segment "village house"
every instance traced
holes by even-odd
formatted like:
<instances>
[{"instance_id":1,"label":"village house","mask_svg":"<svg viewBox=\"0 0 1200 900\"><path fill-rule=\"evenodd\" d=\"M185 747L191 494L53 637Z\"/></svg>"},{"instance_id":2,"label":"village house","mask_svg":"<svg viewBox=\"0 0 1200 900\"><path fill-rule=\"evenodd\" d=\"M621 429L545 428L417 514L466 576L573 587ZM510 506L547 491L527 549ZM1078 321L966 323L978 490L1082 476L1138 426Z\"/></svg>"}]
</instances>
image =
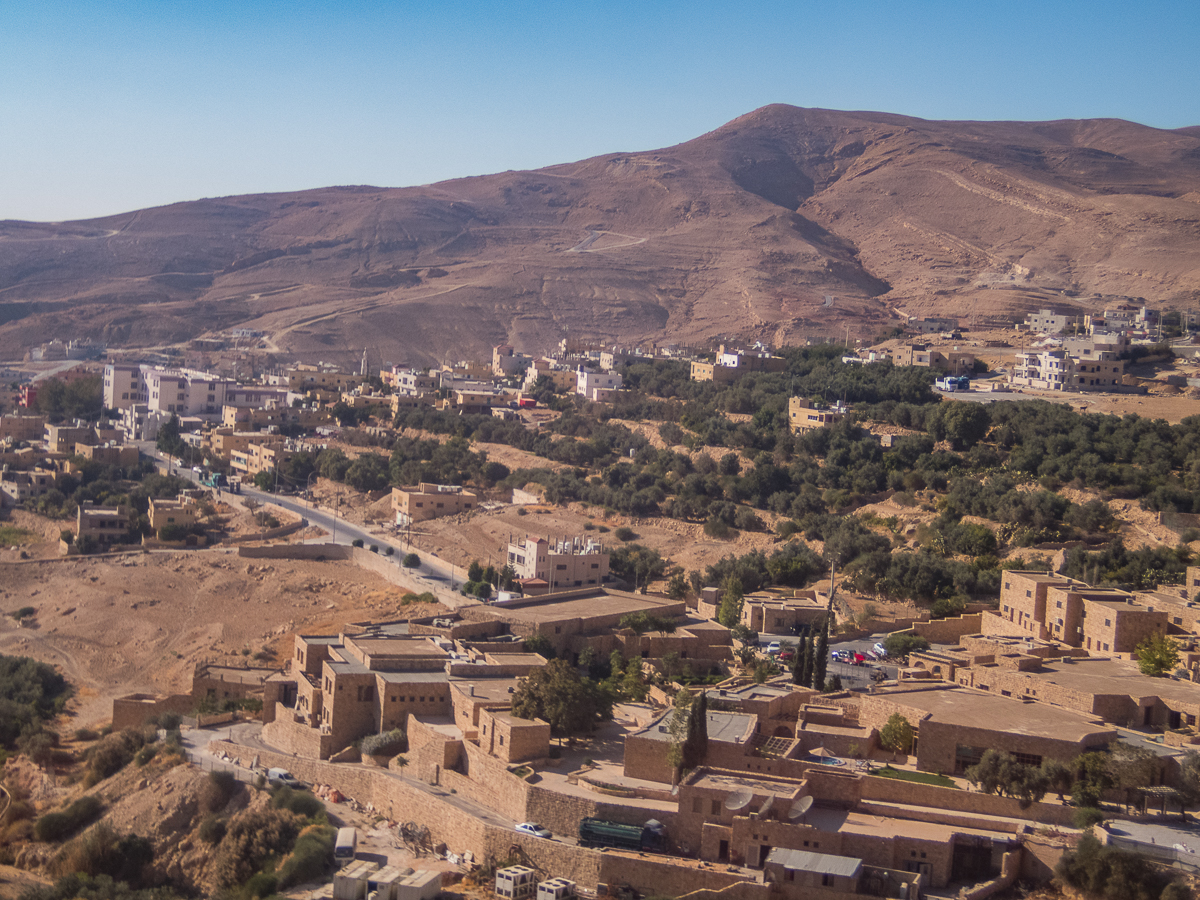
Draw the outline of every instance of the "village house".
<instances>
[{"instance_id":1,"label":"village house","mask_svg":"<svg viewBox=\"0 0 1200 900\"><path fill-rule=\"evenodd\" d=\"M465 490L460 486L421 483L414 487L393 487L391 496L396 526L405 527L413 523L472 510L478 507L478 496L473 492Z\"/></svg>"}]
</instances>

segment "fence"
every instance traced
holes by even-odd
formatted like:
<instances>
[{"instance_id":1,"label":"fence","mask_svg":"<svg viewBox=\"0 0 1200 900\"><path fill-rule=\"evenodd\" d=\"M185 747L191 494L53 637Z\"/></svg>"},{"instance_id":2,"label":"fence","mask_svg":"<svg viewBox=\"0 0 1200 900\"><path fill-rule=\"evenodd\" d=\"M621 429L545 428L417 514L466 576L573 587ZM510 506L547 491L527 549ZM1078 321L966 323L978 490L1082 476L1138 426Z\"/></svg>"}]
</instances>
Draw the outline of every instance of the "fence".
<instances>
[{"instance_id":1,"label":"fence","mask_svg":"<svg viewBox=\"0 0 1200 900\"><path fill-rule=\"evenodd\" d=\"M225 762L191 749L187 749L187 755L191 763L203 771L230 771L238 781L248 784L253 784L260 776L265 778L265 772L246 768L231 762Z\"/></svg>"},{"instance_id":2,"label":"fence","mask_svg":"<svg viewBox=\"0 0 1200 900\"><path fill-rule=\"evenodd\" d=\"M1107 845L1138 853L1156 860L1166 865L1171 866L1192 874L1200 874L1200 855L1187 850L1181 850L1162 845L1146 843L1116 836L1109 833L1107 840Z\"/></svg>"}]
</instances>

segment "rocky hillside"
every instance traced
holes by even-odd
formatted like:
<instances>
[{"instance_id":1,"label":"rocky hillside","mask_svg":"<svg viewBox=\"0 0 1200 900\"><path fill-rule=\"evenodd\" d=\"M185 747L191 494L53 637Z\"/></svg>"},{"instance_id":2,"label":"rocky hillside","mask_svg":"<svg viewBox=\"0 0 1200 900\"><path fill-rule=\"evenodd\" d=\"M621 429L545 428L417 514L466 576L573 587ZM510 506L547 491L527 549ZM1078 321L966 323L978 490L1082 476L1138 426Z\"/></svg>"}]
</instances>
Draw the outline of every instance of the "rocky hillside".
<instances>
[{"instance_id":1,"label":"rocky hillside","mask_svg":"<svg viewBox=\"0 0 1200 900\"><path fill-rule=\"evenodd\" d=\"M208 199L73 223L0 222L0 358L52 337L93 337L117 345L166 345L234 326L265 330L272 346L308 357L351 361L367 347L374 359L428 361L473 355L504 339L528 351L544 349L564 336L690 342L731 335L792 342L818 336L873 335L903 314L949 314L993 323L1042 305L1087 310L1117 296L1142 297L1156 305L1196 306L1200 298L1200 133L1194 128L1166 132L1115 119L1032 123L934 122L894 115L770 106L674 148L608 155L531 172L509 172L414 188L335 187L295 193Z\"/></svg>"}]
</instances>

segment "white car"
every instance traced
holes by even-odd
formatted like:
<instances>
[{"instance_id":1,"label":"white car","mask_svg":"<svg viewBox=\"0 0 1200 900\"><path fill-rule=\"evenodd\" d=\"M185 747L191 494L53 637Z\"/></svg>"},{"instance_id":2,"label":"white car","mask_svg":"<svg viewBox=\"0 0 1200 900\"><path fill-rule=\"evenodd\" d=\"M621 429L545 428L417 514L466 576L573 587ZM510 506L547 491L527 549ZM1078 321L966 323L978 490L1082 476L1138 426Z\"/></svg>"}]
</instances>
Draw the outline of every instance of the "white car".
<instances>
[{"instance_id":1,"label":"white car","mask_svg":"<svg viewBox=\"0 0 1200 900\"><path fill-rule=\"evenodd\" d=\"M552 832L545 828L539 824L531 822L525 822L516 825L514 830L541 838L552 838Z\"/></svg>"},{"instance_id":2,"label":"white car","mask_svg":"<svg viewBox=\"0 0 1200 900\"><path fill-rule=\"evenodd\" d=\"M779 641L772 641L767 648L767 653L773 656L778 655L781 649L781 645Z\"/></svg>"}]
</instances>

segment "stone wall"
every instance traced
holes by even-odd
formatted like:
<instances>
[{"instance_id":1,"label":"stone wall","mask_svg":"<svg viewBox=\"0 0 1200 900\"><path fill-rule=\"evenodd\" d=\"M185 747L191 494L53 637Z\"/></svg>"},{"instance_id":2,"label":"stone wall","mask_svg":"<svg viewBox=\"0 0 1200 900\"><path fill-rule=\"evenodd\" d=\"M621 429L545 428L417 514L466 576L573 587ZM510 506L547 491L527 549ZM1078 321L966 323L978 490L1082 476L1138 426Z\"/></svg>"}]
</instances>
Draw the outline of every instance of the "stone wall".
<instances>
[{"instance_id":1,"label":"stone wall","mask_svg":"<svg viewBox=\"0 0 1200 900\"><path fill-rule=\"evenodd\" d=\"M182 716L190 713L195 706L191 694L176 694L165 696L159 696L144 694L134 694L113 700L112 727L115 732L128 728L140 728L152 717L167 713L174 713Z\"/></svg>"},{"instance_id":2,"label":"stone wall","mask_svg":"<svg viewBox=\"0 0 1200 900\"><path fill-rule=\"evenodd\" d=\"M967 635L980 633L982 629L982 613L975 613L935 620L914 623L910 630L915 634L926 639L932 644L954 644Z\"/></svg>"},{"instance_id":3,"label":"stone wall","mask_svg":"<svg viewBox=\"0 0 1200 900\"><path fill-rule=\"evenodd\" d=\"M1021 808L1018 800L974 791L965 791L876 776L867 776L862 779L860 798L863 802L876 801L983 815L1022 819L1049 825L1071 825L1074 813L1071 808L1052 803L1036 803L1025 809ZM814 794L820 795L814 785ZM995 830L996 825L986 826Z\"/></svg>"},{"instance_id":4,"label":"stone wall","mask_svg":"<svg viewBox=\"0 0 1200 900\"><path fill-rule=\"evenodd\" d=\"M263 726L262 737L265 742L290 754L306 757L316 760L325 760L335 749L333 736L329 734L322 734L319 729L294 721L294 711L277 704L275 718Z\"/></svg>"}]
</instances>

